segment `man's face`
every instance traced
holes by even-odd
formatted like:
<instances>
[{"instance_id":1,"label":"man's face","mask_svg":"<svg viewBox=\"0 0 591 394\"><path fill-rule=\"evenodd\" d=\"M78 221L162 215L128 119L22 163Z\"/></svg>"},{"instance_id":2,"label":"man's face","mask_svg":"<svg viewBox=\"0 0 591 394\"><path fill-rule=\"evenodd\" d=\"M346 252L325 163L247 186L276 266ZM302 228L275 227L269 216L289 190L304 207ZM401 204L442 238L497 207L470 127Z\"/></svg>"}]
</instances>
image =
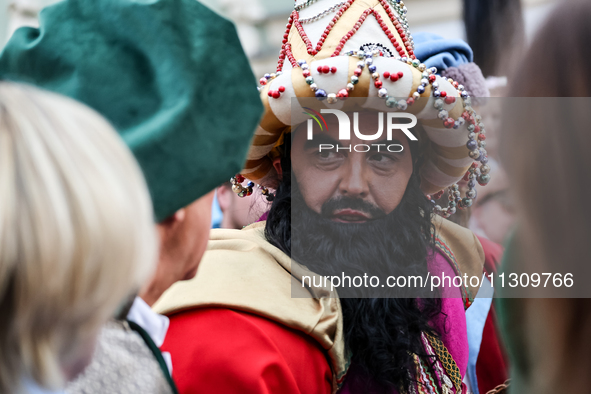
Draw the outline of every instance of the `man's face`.
<instances>
[{"instance_id":1,"label":"man's face","mask_svg":"<svg viewBox=\"0 0 591 394\"><path fill-rule=\"evenodd\" d=\"M306 204L311 210L329 217L334 221L350 223L365 222L376 218L379 214L389 214L400 204L413 171L413 164L408 139L401 130L393 130L392 141L386 140L386 131L378 141L365 141L360 139L352 132L350 141L338 141L338 122L334 116L326 116L328 128L323 131L315 127L313 139L308 142L305 123L294 131L291 151L292 169ZM361 133L369 135L375 133L378 129L379 121L377 113L364 112L359 114L359 129ZM372 149L367 152L348 151L341 148L337 152L336 148L319 150L319 144L331 144L335 146L345 147L361 144L369 145ZM361 200L364 204L356 204L354 208L335 203L340 200L348 201ZM404 150L396 153L387 151L386 146L391 144L401 144ZM384 144L379 149L371 144ZM350 122L353 126L353 116Z\"/></svg>"}]
</instances>

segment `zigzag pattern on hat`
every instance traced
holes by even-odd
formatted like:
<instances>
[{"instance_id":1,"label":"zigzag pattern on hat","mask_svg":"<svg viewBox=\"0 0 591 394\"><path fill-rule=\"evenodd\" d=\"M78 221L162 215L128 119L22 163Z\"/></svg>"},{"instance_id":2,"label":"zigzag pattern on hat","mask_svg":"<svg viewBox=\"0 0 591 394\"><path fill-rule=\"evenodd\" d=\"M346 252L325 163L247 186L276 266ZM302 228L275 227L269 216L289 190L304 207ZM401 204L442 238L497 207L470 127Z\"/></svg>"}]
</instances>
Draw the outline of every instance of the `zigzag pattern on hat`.
<instances>
[{"instance_id":1,"label":"zigzag pattern on hat","mask_svg":"<svg viewBox=\"0 0 591 394\"><path fill-rule=\"evenodd\" d=\"M404 4L393 0L349 0L334 10L331 20L327 14L314 21L297 5L288 22L276 73L265 75L261 80L261 97L265 106L265 113L257 130L242 174L252 180L265 182L276 174L271 160L278 155L277 147L282 144L284 135L307 119L299 102L306 97L333 98L320 103L328 108L347 109L346 97L365 99L363 108L379 111L401 110L415 114L428 140L421 144L426 161L420 170L422 190L427 194L436 194L463 178L485 184L489 178L484 139L484 127L472 109L468 95L462 86L450 79L435 75L436 70L428 69L414 57L413 42L401 7L400 12L391 4ZM310 11L322 11L338 5L338 0L307 1ZM464 201L468 207L473 197L460 199L454 192L454 201ZM372 54L366 54L360 48L373 47ZM472 164L476 160L481 161L481 171ZM395 98L406 98L403 103L391 102ZM386 78L388 74L400 75L395 78ZM354 74L357 78L355 84L351 83ZM445 216L448 211L441 209ZM332 70L329 74L322 70Z\"/></svg>"},{"instance_id":2,"label":"zigzag pattern on hat","mask_svg":"<svg viewBox=\"0 0 591 394\"><path fill-rule=\"evenodd\" d=\"M310 63L315 60L338 56L344 51L352 49L358 49L364 44L368 43L367 37L375 37L373 42L380 45L401 57L406 56L414 59L413 43L404 14L403 8L391 6L386 0L371 1L363 0L348 0L336 11L331 21L324 25L320 21L304 26L300 23L300 14L297 10L293 11L289 18L277 67L277 71L282 71L286 57L291 67L298 67L295 59L303 59ZM323 7L339 5L337 0L330 0L315 3ZM312 39L318 41L314 46ZM400 2L392 2L399 6Z\"/></svg>"}]
</instances>

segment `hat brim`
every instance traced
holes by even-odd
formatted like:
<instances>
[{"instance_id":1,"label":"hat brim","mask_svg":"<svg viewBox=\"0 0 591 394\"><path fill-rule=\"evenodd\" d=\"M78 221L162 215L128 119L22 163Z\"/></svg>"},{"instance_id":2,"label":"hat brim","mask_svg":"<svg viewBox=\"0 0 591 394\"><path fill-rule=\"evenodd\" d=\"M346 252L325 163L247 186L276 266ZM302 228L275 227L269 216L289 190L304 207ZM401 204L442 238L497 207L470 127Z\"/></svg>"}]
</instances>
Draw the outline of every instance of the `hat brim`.
<instances>
[{"instance_id":1,"label":"hat brim","mask_svg":"<svg viewBox=\"0 0 591 394\"><path fill-rule=\"evenodd\" d=\"M242 174L249 179L265 184L276 178L276 172L271 162L277 155L276 148L282 143L284 134L291 132L292 128L302 123L308 119L297 99L315 97L314 92L306 82L300 68L293 68L270 80L261 91L261 98L265 107L265 113L255 133ZM445 127L442 120L438 118L439 109L435 108L431 85L429 83L420 98L404 112L414 114L430 143L421 145L425 159L420 171L422 191L428 194L433 194L455 183L461 179L474 161L469 155L467 122L455 129ZM357 65L359 59L353 56L337 56L312 62L309 67L316 84L327 92L337 92L346 86ZM402 72L404 76L395 82L382 77L383 87L387 89L389 96L399 98L409 98L421 83L422 72L413 66L395 58L378 57L374 59L374 63L379 71ZM362 105L365 109L380 111L393 111L385 105L384 99L378 99L378 90L367 68L365 68L353 90L348 93L350 98L377 98L368 100ZM456 119L460 118L464 111L464 102L458 90L445 78L437 76L438 90L457 100L451 104L444 104L443 108L449 112L449 117ZM324 74L317 72L318 66L337 67L336 73ZM268 97L269 90L277 90L282 85L285 89L279 98ZM328 108L341 109L346 105L346 99L333 104L327 104Z\"/></svg>"}]
</instances>

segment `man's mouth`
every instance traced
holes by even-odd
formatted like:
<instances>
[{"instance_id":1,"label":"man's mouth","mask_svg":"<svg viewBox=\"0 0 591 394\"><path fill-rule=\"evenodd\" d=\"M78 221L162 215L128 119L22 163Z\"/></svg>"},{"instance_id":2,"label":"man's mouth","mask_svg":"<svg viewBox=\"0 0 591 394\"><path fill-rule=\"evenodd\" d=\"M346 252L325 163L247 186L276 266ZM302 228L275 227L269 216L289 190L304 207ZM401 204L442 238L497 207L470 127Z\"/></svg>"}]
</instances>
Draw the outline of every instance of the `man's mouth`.
<instances>
[{"instance_id":1,"label":"man's mouth","mask_svg":"<svg viewBox=\"0 0 591 394\"><path fill-rule=\"evenodd\" d=\"M336 222L351 223L362 223L372 219L371 216L364 212L356 210L350 209L341 209L335 211L330 219Z\"/></svg>"}]
</instances>

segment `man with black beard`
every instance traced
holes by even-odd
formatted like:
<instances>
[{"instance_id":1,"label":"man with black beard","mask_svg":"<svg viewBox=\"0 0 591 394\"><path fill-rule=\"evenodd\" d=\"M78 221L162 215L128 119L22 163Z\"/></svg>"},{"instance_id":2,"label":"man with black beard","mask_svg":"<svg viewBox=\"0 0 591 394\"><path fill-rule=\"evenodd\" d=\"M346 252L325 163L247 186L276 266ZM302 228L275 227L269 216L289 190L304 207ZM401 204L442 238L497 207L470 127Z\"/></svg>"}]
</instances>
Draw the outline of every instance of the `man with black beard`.
<instances>
[{"instance_id":1,"label":"man with black beard","mask_svg":"<svg viewBox=\"0 0 591 394\"><path fill-rule=\"evenodd\" d=\"M265 232L267 240L320 277L341 277L341 273L350 277L377 276L383 284L388 276L420 277L426 280L430 269L435 276L443 270L453 276L453 271L442 269L442 258L438 256L437 237L432 216L433 206L420 189L418 170L421 166L418 142L408 141L400 131L393 136L404 149L397 153L372 151L360 153L343 150L318 151L318 142L336 142L338 129L329 119L326 132L315 132L313 141L305 141L303 127L298 128L280 149L284 153L279 160L281 178L272 207L267 217ZM393 389L407 390L417 380L414 371L416 354L429 361L432 356L424 350L425 332L434 338L452 335L448 342L460 342L461 346L450 346L451 355L461 359L465 346L465 321L440 322L442 315L457 315L457 302L461 297L459 289L453 295L448 288L443 302L439 293L410 287L394 288L349 285L338 289L342 309L346 349L354 355L342 392L389 392ZM374 130L376 114L359 113L360 123L369 130ZM473 242L467 231L452 227ZM359 142L358 137L351 137L351 146ZM387 177L389 183L383 183L383 177Z\"/></svg>"},{"instance_id":2,"label":"man with black beard","mask_svg":"<svg viewBox=\"0 0 591 394\"><path fill-rule=\"evenodd\" d=\"M434 207L420 190L418 151L418 142L408 142L400 131L394 135L404 142L402 152L378 152L374 149L366 153L330 150L318 151L318 141L337 138L334 132L339 127L329 119L328 126L332 133L315 133L315 138L302 146L304 134L302 126L292 134L294 148L288 140L281 148L284 155L281 161L281 180L276 195L276 200L267 217L266 235L269 241L314 272L323 276L332 276L344 273L351 276L376 275L383 284L388 276L428 276L427 255L435 251L431 234L435 231L430 218ZM352 297L385 296L384 290L366 284L358 287L350 286L339 288L339 297ZM359 117L365 129L373 129L377 114L361 113ZM387 295L400 297L412 294L402 288L392 288ZM285 215L280 209L281 204L291 208L291 215ZM294 172L292 168L292 152L294 156ZM301 187L296 172L300 172ZM351 144L358 142L358 138L353 138ZM302 195L302 186L306 197Z\"/></svg>"},{"instance_id":3,"label":"man with black beard","mask_svg":"<svg viewBox=\"0 0 591 394\"><path fill-rule=\"evenodd\" d=\"M369 271L383 280L390 275L419 275L425 278L428 270L427 256L435 252L431 233L433 225L430 219L432 206L420 190L417 176L413 174L399 205L389 213L359 197L342 196L332 198L324 203L319 214L307 206L299 188L296 177L290 171L291 159L288 153L282 160L283 176L277 192L275 201L268 215L265 233L269 241L312 271L322 276L340 276L341 272L351 276L362 276ZM427 298L419 305L415 299L401 297L403 292L389 291L396 294L396 298L370 298L373 287L348 287L339 290L344 322L346 348L354 355L349 374L354 371L355 379L347 379L346 384L362 392L391 387L408 387L413 377L408 373L413 363L413 354L423 354L421 332L435 333L429 322L441 313L441 301L437 298ZM347 212L353 220L355 211L367 214L372 220L360 223L345 220L335 221L335 212ZM281 206L291 206L291 215L283 215ZM378 295L384 289L378 288L374 295Z\"/></svg>"},{"instance_id":4,"label":"man with black beard","mask_svg":"<svg viewBox=\"0 0 591 394\"><path fill-rule=\"evenodd\" d=\"M418 141L409 141L401 131L393 132L393 139L403 148L401 152L351 152L340 150L318 151L318 142L329 140L336 143L338 126L328 119L327 130L315 133L311 141L306 140L305 127L299 127L280 147L281 154L274 161L280 180L266 222L255 223L241 231L215 231L196 279L176 286L159 301L157 310L170 315L172 333L164 348L172 354L177 366L176 382L188 392L199 387L223 386L229 392L255 392L264 388L271 392L331 392L330 387L339 387L342 393L376 393L414 390L419 393L423 385L430 384L440 392L461 392L465 390L462 381L468 357L464 309L469 305L474 289L448 286L431 293L429 288L338 287L338 295L325 287L313 288L305 275L336 276L377 276L383 284L387 277L410 277L482 275L482 249L470 231L433 215L433 205L421 190L419 171L423 164ZM372 131L376 126L376 113L360 113L359 117L364 128ZM210 357L207 361L225 369L214 371L195 357L203 352ZM277 369L273 382L268 382L265 371L269 368ZM303 341L302 331L317 342ZM273 327L259 321L260 317L274 322ZM248 365L247 360L256 360L254 370ZM359 143L358 137L352 137L351 144ZM215 343L223 337L225 344ZM427 382L421 376L431 376Z\"/></svg>"},{"instance_id":5,"label":"man with black beard","mask_svg":"<svg viewBox=\"0 0 591 394\"><path fill-rule=\"evenodd\" d=\"M462 380L468 360L465 312L477 291L472 282L463 281L459 286L443 285L434 293L401 284L400 278L457 277L482 277L483 251L474 234L442 218L473 202L475 182L485 184L489 178L484 147L484 127L474 112L464 87L420 63L415 57L408 27L393 13L404 14L399 3L380 0L348 1L330 23L321 17L307 21L308 1L297 7L289 21L277 73L261 78L261 95L267 109L254 138L244 170L233 178L233 190L240 196L252 195L256 187L244 178L259 182L263 195L270 195L268 188L276 189L271 210L258 221L242 230L214 230L196 278L173 286L153 307L170 317L169 335L162 349L171 353L175 367L173 378L181 392L266 393L466 393ZM342 108L358 97L369 112L357 114L360 132L366 136L378 129L379 116L389 111L414 113L421 127L412 130L418 140L411 140L400 128L376 137L370 144L398 145L400 149L346 150L346 146L368 145L357 131L346 141L339 140L336 116L319 117L308 98L326 108ZM379 276L380 286L342 287L316 286L310 277L357 276ZM435 206L431 202L449 186L449 206ZM454 183L465 176L469 181L469 193L462 198ZM317 0L313 7L337 7L338 0ZM311 140L305 130L310 114L316 115ZM308 45L308 34L322 37L316 47ZM398 287L383 286L391 275L398 279ZM319 143L333 148L319 150ZM327 25L325 33L315 28Z\"/></svg>"}]
</instances>

